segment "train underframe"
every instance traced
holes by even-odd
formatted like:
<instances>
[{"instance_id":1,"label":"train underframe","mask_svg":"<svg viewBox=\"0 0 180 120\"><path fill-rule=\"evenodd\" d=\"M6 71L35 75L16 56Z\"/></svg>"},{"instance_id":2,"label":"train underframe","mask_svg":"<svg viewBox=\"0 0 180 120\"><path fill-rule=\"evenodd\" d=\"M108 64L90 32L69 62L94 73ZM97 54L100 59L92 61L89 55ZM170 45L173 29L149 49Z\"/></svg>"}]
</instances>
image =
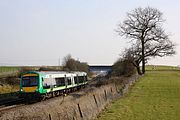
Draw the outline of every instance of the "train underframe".
<instances>
[{"instance_id":1,"label":"train underframe","mask_svg":"<svg viewBox=\"0 0 180 120\"><path fill-rule=\"evenodd\" d=\"M76 91L82 88L85 88L86 84L82 85L81 85L74 87L61 90L53 91L46 93L42 94L38 92L21 93L19 94L19 98L24 98L25 101L29 103L29 102L36 101L40 101L55 97L68 94L69 93Z\"/></svg>"}]
</instances>

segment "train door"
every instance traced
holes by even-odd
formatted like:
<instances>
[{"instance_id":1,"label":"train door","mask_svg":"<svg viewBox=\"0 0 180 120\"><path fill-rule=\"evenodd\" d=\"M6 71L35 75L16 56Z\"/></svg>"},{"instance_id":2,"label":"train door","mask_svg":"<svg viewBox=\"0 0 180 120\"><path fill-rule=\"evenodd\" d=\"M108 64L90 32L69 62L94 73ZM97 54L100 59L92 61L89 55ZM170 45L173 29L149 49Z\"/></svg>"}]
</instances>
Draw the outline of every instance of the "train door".
<instances>
[{"instance_id":1,"label":"train door","mask_svg":"<svg viewBox=\"0 0 180 120\"><path fill-rule=\"evenodd\" d=\"M67 78L65 74L65 88L67 88L68 84Z\"/></svg>"}]
</instances>

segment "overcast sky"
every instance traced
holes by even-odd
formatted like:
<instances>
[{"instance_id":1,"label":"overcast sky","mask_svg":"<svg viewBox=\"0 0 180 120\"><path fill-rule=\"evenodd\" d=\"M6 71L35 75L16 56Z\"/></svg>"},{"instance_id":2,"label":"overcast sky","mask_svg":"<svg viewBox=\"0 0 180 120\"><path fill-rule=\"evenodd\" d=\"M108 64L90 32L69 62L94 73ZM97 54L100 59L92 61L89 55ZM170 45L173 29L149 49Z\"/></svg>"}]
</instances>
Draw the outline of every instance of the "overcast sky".
<instances>
[{"instance_id":1,"label":"overcast sky","mask_svg":"<svg viewBox=\"0 0 180 120\"><path fill-rule=\"evenodd\" d=\"M163 26L168 34L171 34L170 38L175 44L180 44L180 4L179 0L169 1L171 0L0 0L0 65L58 65L58 59L62 60L65 55L70 54L75 58L92 65L96 64L111 65L118 59L119 55L123 49L129 45L128 40L121 37L115 32L118 23L124 20L127 12L129 12L138 7L145 7L150 6L158 9L162 12L166 21ZM172 65L180 65L180 45L176 47L177 54L172 57L166 57L162 59L156 59L152 60L147 64Z\"/></svg>"}]
</instances>

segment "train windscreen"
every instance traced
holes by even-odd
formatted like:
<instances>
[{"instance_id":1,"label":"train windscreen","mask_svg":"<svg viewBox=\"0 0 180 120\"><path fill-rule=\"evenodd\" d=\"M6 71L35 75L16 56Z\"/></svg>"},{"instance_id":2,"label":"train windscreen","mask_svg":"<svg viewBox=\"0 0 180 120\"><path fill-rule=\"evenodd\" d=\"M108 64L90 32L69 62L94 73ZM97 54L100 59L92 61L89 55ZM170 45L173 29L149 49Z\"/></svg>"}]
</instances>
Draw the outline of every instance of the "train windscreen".
<instances>
[{"instance_id":1,"label":"train windscreen","mask_svg":"<svg viewBox=\"0 0 180 120\"><path fill-rule=\"evenodd\" d=\"M22 78L22 85L23 87L27 87L38 86L38 81L39 77L37 76L25 76L23 77Z\"/></svg>"}]
</instances>

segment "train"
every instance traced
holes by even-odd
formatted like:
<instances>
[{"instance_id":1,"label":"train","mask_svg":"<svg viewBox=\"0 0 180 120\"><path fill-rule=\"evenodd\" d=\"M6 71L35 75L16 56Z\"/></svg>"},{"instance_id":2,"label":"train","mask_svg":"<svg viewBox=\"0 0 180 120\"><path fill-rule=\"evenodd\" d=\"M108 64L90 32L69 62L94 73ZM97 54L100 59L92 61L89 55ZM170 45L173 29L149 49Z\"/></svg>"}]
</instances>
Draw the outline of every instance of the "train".
<instances>
[{"instance_id":1,"label":"train","mask_svg":"<svg viewBox=\"0 0 180 120\"><path fill-rule=\"evenodd\" d=\"M86 86L88 84L87 73L85 72L72 72L54 71L38 71L40 72L34 71L28 71L30 72L26 72L21 75L19 97L28 100L36 99L43 100L47 98L49 98L60 95L77 90L81 88Z\"/></svg>"}]
</instances>

